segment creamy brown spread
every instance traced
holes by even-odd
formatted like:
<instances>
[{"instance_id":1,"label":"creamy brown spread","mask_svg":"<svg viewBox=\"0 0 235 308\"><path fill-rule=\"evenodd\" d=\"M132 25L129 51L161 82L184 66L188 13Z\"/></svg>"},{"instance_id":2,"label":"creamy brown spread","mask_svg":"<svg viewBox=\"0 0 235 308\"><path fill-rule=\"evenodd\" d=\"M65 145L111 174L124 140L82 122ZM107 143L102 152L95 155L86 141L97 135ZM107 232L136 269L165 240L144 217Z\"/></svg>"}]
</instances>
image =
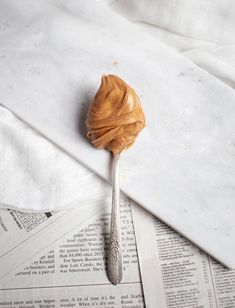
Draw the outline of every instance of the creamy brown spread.
<instances>
[{"instance_id":1,"label":"creamy brown spread","mask_svg":"<svg viewBox=\"0 0 235 308\"><path fill-rule=\"evenodd\" d=\"M129 148L134 142L139 133L145 127L145 118L140 101L134 90L120 78L114 75L108 75L102 77L101 85L96 94L94 100L89 109L86 123L88 131L87 136L95 147L99 149L105 148L110 151L115 155L120 154L125 149Z\"/></svg>"}]
</instances>

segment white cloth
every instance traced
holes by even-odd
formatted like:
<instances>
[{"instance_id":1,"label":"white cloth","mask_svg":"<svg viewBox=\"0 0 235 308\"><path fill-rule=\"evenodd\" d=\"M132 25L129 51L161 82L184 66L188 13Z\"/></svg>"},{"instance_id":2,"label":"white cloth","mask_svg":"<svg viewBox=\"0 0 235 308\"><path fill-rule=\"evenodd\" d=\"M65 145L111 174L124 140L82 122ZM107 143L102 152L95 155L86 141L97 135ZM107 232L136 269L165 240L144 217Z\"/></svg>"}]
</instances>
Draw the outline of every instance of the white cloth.
<instances>
[{"instance_id":1,"label":"white cloth","mask_svg":"<svg viewBox=\"0 0 235 308\"><path fill-rule=\"evenodd\" d=\"M120 0L113 1L107 0L101 0L107 5L139 26L142 30L146 31L152 35L177 51L213 75L229 85L235 87L235 3L233 0L169 0L128 0L130 1Z\"/></svg>"},{"instance_id":2,"label":"white cloth","mask_svg":"<svg viewBox=\"0 0 235 308\"><path fill-rule=\"evenodd\" d=\"M4 107L0 106L0 203L0 207L7 208L12 208L20 210L43 211L51 209L59 209L79 206L79 202L88 201L102 200L110 195L110 186L82 165L66 154L60 149L16 117Z\"/></svg>"}]
</instances>

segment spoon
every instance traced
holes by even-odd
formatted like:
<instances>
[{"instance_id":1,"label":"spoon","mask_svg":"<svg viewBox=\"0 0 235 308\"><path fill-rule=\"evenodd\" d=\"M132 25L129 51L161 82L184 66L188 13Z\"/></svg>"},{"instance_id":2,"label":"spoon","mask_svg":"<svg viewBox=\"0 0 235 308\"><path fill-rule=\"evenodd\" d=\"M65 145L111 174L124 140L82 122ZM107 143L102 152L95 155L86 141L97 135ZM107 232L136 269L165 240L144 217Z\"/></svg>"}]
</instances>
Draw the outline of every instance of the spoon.
<instances>
[{"instance_id":1,"label":"spoon","mask_svg":"<svg viewBox=\"0 0 235 308\"><path fill-rule=\"evenodd\" d=\"M120 78L114 75L103 75L101 84L88 111L86 123L88 131L87 136L94 146L99 149L105 149L113 153L113 158L112 183L113 187L112 192L112 209L111 216L110 239L110 245L108 255L108 266L107 275L111 283L117 285L122 279L122 254L119 205L119 197L120 193L119 180L119 169L120 153L130 147L134 142L139 133L145 126L145 116L139 99L134 90Z\"/></svg>"},{"instance_id":2,"label":"spoon","mask_svg":"<svg viewBox=\"0 0 235 308\"><path fill-rule=\"evenodd\" d=\"M108 277L111 283L115 285L119 284L122 279L122 257L121 240L120 217L120 189L119 180L120 176L119 169L120 158L120 154L116 154L118 155L113 155L112 179L112 206L111 217L110 240L110 244L108 258Z\"/></svg>"}]
</instances>

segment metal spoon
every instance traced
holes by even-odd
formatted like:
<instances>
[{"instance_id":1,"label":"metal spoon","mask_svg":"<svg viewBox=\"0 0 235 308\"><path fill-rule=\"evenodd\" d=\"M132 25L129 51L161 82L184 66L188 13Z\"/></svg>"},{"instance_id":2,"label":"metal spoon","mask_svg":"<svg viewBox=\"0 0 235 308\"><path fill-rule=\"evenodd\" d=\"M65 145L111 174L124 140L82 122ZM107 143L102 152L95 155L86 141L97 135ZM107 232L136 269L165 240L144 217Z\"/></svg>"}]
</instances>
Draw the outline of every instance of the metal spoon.
<instances>
[{"instance_id":1,"label":"metal spoon","mask_svg":"<svg viewBox=\"0 0 235 308\"><path fill-rule=\"evenodd\" d=\"M110 240L110 244L108 258L108 277L111 283L117 285L122 279L122 258L121 241L120 218L120 212L119 208L120 200L119 172L119 167L120 155L113 155L112 186L113 184L112 197L112 208L111 217Z\"/></svg>"}]
</instances>

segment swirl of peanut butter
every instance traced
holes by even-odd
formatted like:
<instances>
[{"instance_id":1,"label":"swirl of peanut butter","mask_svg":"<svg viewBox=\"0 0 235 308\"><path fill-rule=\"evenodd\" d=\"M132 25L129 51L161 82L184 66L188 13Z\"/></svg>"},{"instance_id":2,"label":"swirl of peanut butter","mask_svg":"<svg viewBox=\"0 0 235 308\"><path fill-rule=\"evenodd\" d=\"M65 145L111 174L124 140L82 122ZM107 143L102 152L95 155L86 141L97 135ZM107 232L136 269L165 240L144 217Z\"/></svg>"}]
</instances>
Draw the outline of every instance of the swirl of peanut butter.
<instances>
[{"instance_id":1,"label":"swirl of peanut butter","mask_svg":"<svg viewBox=\"0 0 235 308\"><path fill-rule=\"evenodd\" d=\"M145 118L140 101L134 90L121 79L114 75L108 75L102 77L101 85L95 96L94 100L89 109L86 123L88 131L87 136L95 147L99 149L105 148L113 153L113 155L118 155L125 149L129 148L134 142L139 133L145 127Z\"/></svg>"}]
</instances>

